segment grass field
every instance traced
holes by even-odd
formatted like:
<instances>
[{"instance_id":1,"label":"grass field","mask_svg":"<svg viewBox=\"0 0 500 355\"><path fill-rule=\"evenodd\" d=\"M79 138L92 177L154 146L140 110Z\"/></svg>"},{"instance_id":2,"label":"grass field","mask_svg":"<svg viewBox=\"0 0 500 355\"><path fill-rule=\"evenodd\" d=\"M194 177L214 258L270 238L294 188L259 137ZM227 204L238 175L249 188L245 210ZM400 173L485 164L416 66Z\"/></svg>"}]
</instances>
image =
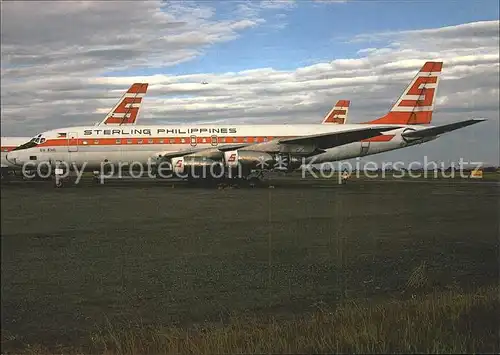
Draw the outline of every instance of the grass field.
<instances>
[{"instance_id":1,"label":"grass field","mask_svg":"<svg viewBox=\"0 0 500 355\"><path fill-rule=\"evenodd\" d=\"M40 182L30 187L1 186L2 278L2 352L64 346L91 352L127 353L146 352L186 353L241 352L421 351L499 351L498 321L490 316L498 314L498 207L499 185L476 183L399 183L359 181L345 186L230 190L170 188L168 184L113 184L105 186L53 189ZM397 329L408 333L391 339L390 335ZM280 339L274 349L272 339Z\"/></svg>"}]
</instances>

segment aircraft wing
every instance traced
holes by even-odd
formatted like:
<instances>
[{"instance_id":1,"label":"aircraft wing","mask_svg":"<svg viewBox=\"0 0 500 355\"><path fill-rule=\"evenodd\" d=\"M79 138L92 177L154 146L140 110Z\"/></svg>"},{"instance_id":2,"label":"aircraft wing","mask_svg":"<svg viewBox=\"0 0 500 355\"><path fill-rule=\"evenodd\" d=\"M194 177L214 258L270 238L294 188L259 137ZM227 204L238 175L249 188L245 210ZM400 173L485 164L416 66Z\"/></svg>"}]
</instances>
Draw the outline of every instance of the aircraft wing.
<instances>
[{"instance_id":1,"label":"aircraft wing","mask_svg":"<svg viewBox=\"0 0 500 355\"><path fill-rule=\"evenodd\" d=\"M162 158L167 159L178 157L180 157L191 154L200 152L205 151L208 149L206 148L200 148L196 149L188 149L176 151L171 151L158 153Z\"/></svg>"},{"instance_id":2,"label":"aircraft wing","mask_svg":"<svg viewBox=\"0 0 500 355\"><path fill-rule=\"evenodd\" d=\"M158 153L162 159L167 159L181 157L196 153L209 157L213 154L217 156L217 153L244 148L249 149L253 147L262 147L258 150L265 152L270 151L276 151L276 145L290 145L314 146L316 152L326 149L358 141L380 135L384 132L398 128L393 125L385 127L382 126L366 128L360 128L343 131L297 137L291 138L279 139L268 142L254 144L250 143L242 144L226 144L211 148L192 148L180 151L164 152Z\"/></svg>"},{"instance_id":3,"label":"aircraft wing","mask_svg":"<svg viewBox=\"0 0 500 355\"><path fill-rule=\"evenodd\" d=\"M402 136L406 138L421 138L432 137L458 129L471 125L481 122L487 119L471 119L463 121L440 126L427 128L422 130L412 131L402 133Z\"/></svg>"},{"instance_id":4,"label":"aircraft wing","mask_svg":"<svg viewBox=\"0 0 500 355\"><path fill-rule=\"evenodd\" d=\"M218 150L222 152L239 149L245 147L252 145L252 144L245 143L243 144L226 144L222 146L217 147Z\"/></svg>"},{"instance_id":5,"label":"aircraft wing","mask_svg":"<svg viewBox=\"0 0 500 355\"><path fill-rule=\"evenodd\" d=\"M279 140L280 145L286 144L305 145L313 145L320 149L327 149L351 143L359 141L381 135L385 131L393 130L399 127L392 126L384 127L378 126L376 127L362 128L336 132L332 132L306 136L291 138L287 138Z\"/></svg>"}]
</instances>

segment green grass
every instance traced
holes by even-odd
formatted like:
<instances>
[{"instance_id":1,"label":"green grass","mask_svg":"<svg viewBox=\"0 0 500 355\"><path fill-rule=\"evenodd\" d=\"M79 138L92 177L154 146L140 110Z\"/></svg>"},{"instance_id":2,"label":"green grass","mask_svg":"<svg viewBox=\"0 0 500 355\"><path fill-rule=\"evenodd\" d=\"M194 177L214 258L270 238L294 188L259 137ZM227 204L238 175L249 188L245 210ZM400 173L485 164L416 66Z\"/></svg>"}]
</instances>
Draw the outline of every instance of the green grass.
<instances>
[{"instance_id":1,"label":"green grass","mask_svg":"<svg viewBox=\"0 0 500 355\"><path fill-rule=\"evenodd\" d=\"M101 187L84 187L55 190L51 187L3 187L1 192L2 312L3 352L11 352L31 344L56 349L58 344L75 348L111 346L108 339L92 345L90 333L106 338L109 334L107 323L113 325L115 333L126 334L128 322L142 322L143 332L169 326L174 332L195 331L198 324L211 329L218 323L253 324L273 319L286 329L296 321L305 322L320 304L333 308L355 304L364 306L411 302L411 295L421 298L430 293L447 294L447 285L453 285L456 295L471 295L479 289L498 282L498 187L489 184L397 183L356 182L342 187L324 188L287 188L244 190L171 189L168 184L116 183ZM131 327L132 334L140 339L142 333Z\"/></svg>"},{"instance_id":2,"label":"green grass","mask_svg":"<svg viewBox=\"0 0 500 355\"><path fill-rule=\"evenodd\" d=\"M406 300L393 300L375 304L364 301L354 301L334 307L321 306L311 313L284 320L273 317L259 317L242 314L233 314L226 322L197 324L188 328L141 324L141 322L107 322L103 328L92 331L88 340L88 346L80 348L58 348L68 354L92 353L105 354L187 354L294 353L493 353L500 352L499 319L500 304L498 296L500 289L496 286L481 288L475 292L464 293L454 290L425 295L418 295ZM47 354L53 351L37 345L32 345L20 350L20 354Z\"/></svg>"}]
</instances>

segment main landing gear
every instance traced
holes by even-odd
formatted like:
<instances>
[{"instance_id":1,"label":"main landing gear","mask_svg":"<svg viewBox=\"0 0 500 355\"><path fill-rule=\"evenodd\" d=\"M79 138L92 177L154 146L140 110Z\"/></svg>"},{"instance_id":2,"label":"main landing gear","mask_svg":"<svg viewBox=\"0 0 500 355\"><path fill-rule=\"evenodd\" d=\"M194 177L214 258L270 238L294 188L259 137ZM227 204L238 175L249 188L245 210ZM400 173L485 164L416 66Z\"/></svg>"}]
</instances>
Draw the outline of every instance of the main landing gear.
<instances>
[{"instance_id":1,"label":"main landing gear","mask_svg":"<svg viewBox=\"0 0 500 355\"><path fill-rule=\"evenodd\" d=\"M262 185L264 178L264 172L261 170L254 172L249 175L248 175L246 179L250 187L254 188L259 186Z\"/></svg>"},{"instance_id":2,"label":"main landing gear","mask_svg":"<svg viewBox=\"0 0 500 355\"><path fill-rule=\"evenodd\" d=\"M247 187L254 188L263 186L264 175L264 171L255 171L246 176L242 177L233 178L229 177L225 177L225 178L218 182L218 189L233 188Z\"/></svg>"}]
</instances>

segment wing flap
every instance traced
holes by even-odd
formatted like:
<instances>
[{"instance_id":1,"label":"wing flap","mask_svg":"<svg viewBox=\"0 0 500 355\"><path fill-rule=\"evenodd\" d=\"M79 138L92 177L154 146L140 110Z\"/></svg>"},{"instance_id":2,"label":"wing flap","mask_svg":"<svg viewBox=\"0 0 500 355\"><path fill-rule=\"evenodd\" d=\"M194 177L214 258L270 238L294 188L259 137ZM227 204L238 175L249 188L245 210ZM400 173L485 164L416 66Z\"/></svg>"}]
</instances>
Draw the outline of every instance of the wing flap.
<instances>
[{"instance_id":1,"label":"wing flap","mask_svg":"<svg viewBox=\"0 0 500 355\"><path fill-rule=\"evenodd\" d=\"M332 132L321 134L282 139L276 142L281 145L292 144L314 145L318 151L362 140L381 135L383 132L400 128L396 126L379 127L373 127L348 130L349 131ZM184 150L176 151L159 152L156 156L161 156L162 159L167 159L185 156L196 153L201 154L210 155L226 151L257 146L261 144L269 145L274 142L266 142L257 144L227 144L211 148L193 148ZM262 149L264 152L269 149Z\"/></svg>"},{"instance_id":2,"label":"wing flap","mask_svg":"<svg viewBox=\"0 0 500 355\"><path fill-rule=\"evenodd\" d=\"M402 136L406 138L423 138L437 136L437 135L445 133L481 122L485 121L487 119L471 119L462 121L436 127L432 127L420 130L407 132L403 133Z\"/></svg>"},{"instance_id":3,"label":"wing flap","mask_svg":"<svg viewBox=\"0 0 500 355\"><path fill-rule=\"evenodd\" d=\"M327 149L351 143L359 141L381 135L383 132L399 128L398 126L382 127L378 126L374 127L355 129L346 131L332 132L307 136L283 139L278 142L281 144L312 144L321 149Z\"/></svg>"}]
</instances>

